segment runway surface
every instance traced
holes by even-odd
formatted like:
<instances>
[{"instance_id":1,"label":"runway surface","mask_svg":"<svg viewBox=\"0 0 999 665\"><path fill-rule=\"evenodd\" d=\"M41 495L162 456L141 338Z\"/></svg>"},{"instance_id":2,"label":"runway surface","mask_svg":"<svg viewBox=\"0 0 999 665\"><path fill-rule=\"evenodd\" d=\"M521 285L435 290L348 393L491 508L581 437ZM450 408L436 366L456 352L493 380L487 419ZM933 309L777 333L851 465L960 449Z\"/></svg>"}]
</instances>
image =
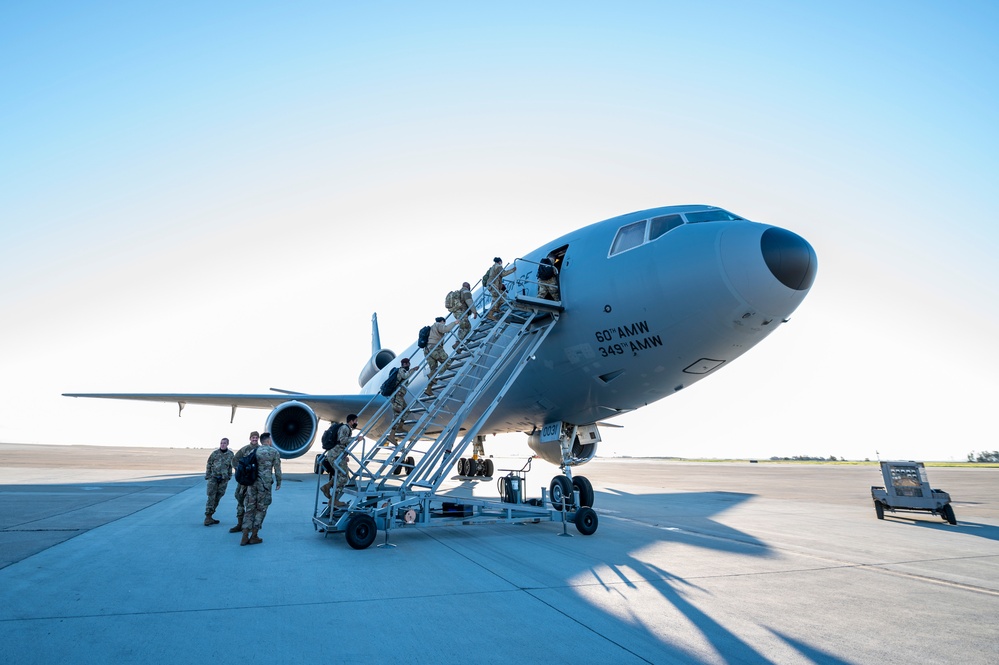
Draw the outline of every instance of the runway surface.
<instances>
[{"instance_id":1,"label":"runway surface","mask_svg":"<svg viewBox=\"0 0 999 665\"><path fill-rule=\"evenodd\" d=\"M234 481L216 514L222 524L204 527L204 464L210 451L0 445L0 639L4 663L201 663L259 662L496 663L999 663L999 469L928 468L932 486L951 492L958 521L954 527L929 514L901 514L876 520L869 487L881 483L878 467L598 460L576 470L595 485L599 529L588 538L557 523L393 530L390 548L350 549L341 535L317 534L310 520L317 487L310 456L283 462L286 479L265 520L262 545L241 547L228 529L235 521ZM539 496L557 469L539 461L528 479L528 496ZM495 481L455 482L454 490L495 496ZM524 460L495 459L498 468L519 467Z\"/></svg>"}]
</instances>

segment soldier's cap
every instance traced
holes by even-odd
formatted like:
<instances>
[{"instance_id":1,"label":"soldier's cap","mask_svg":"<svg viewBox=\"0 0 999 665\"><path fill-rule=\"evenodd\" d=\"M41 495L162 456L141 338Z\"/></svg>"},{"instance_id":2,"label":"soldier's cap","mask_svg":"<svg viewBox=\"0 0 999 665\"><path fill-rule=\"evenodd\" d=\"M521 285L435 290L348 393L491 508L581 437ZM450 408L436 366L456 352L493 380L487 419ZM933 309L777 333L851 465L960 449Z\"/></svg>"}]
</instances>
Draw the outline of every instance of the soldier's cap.
<instances>
[{"instance_id":1,"label":"soldier's cap","mask_svg":"<svg viewBox=\"0 0 999 665\"><path fill-rule=\"evenodd\" d=\"M410 359L408 358L404 358L401 360L401 364L406 365L410 364Z\"/></svg>"},{"instance_id":2,"label":"soldier's cap","mask_svg":"<svg viewBox=\"0 0 999 665\"><path fill-rule=\"evenodd\" d=\"M441 316L437 316L435 319L436 322L444 322L445 320L445 318Z\"/></svg>"},{"instance_id":3,"label":"soldier's cap","mask_svg":"<svg viewBox=\"0 0 999 665\"><path fill-rule=\"evenodd\" d=\"M502 263L502 259L499 257L494 257L494 260L493 258L494 263Z\"/></svg>"}]
</instances>

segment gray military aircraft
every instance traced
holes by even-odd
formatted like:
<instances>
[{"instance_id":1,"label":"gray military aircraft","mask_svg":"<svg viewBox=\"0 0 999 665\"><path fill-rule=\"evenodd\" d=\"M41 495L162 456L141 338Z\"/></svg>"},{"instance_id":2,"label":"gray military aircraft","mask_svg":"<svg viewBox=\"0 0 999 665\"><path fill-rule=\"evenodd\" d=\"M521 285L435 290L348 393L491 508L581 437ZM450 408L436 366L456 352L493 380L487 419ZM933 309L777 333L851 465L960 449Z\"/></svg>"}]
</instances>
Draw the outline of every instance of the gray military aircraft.
<instances>
[{"instance_id":1,"label":"gray military aircraft","mask_svg":"<svg viewBox=\"0 0 999 665\"><path fill-rule=\"evenodd\" d=\"M600 425L617 415L638 409L692 385L731 363L782 325L807 295L816 275L817 261L813 248L803 238L785 229L754 222L711 205L682 205L638 211L589 225L542 245L512 263L517 270L506 284L507 295L517 306L545 311L556 320L537 347L527 352L516 372L507 369L508 382L497 381L462 414L462 429L475 430L480 453L483 434L525 432L536 455L566 470L591 460L596 455ZM65 396L151 401L224 406L272 409L266 424L281 455L290 459L305 454L316 439L320 420L334 421L388 400L378 392L391 368L398 365L396 353L381 347L376 317L372 317L372 354L359 375L360 394L316 395L281 391L265 394L165 394L69 393ZM558 271L559 301L538 298L537 266L548 258ZM420 371L407 386L414 404L426 386L427 377ZM480 316L488 307L489 293L479 287L474 293ZM414 342L402 356L417 359L424 353ZM482 316L471 321L475 328L488 326Z\"/></svg>"}]
</instances>

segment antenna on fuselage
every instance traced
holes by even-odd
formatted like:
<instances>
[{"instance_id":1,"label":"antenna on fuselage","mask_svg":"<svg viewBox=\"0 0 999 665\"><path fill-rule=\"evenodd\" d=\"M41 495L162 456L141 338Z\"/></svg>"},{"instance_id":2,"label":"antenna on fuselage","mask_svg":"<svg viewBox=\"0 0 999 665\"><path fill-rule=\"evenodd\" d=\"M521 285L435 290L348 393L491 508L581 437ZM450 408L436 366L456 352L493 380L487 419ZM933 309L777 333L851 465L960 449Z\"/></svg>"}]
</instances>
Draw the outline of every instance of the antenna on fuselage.
<instances>
[{"instance_id":1,"label":"antenna on fuselage","mask_svg":"<svg viewBox=\"0 0 999 665\"><path fill-rule=\"evenodd\" d=\"M372 318L372 353L373 355L381 349L380 337L378 328L377 317L377 313L373 313Z\"/></svg>"}]
</instances>

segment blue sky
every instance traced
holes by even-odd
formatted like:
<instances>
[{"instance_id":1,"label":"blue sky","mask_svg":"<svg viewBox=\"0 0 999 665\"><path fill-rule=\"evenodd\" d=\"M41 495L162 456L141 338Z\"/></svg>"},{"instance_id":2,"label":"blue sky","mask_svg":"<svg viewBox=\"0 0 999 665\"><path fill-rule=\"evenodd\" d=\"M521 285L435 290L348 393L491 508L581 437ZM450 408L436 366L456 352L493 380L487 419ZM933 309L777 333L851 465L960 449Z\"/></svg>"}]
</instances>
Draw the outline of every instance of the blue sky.
<instances>
[{"instance_id":1,"label":"blue sky","mask_svg":"<svg viewBox=\"0 0 999 665\"><path fill-rule=\"evenodd\" d=\"M171 406L62 399L65 391L263 392L272 387L330 393L351 392L369 349L370 313L378 311L384 345L401 350L455 280L476 280L494 254L515 257L575 227L634 210L669 204L709 203L798 232L815 246L821 264L815 288L790 322L731 367L685 392L622 418L601 444L606 453L724 457L791 455L963 459L970 450L999 449L989 413L999 391L997 234L997 80L999 9L987 2L695 3L373 3L357 6L332 3L37 3L0 6L0 349L0 441L205 446L261 426L264 412L241 412L232 426L220 410L189 407L180 420Z\"/></svg>"}]
</instances>

